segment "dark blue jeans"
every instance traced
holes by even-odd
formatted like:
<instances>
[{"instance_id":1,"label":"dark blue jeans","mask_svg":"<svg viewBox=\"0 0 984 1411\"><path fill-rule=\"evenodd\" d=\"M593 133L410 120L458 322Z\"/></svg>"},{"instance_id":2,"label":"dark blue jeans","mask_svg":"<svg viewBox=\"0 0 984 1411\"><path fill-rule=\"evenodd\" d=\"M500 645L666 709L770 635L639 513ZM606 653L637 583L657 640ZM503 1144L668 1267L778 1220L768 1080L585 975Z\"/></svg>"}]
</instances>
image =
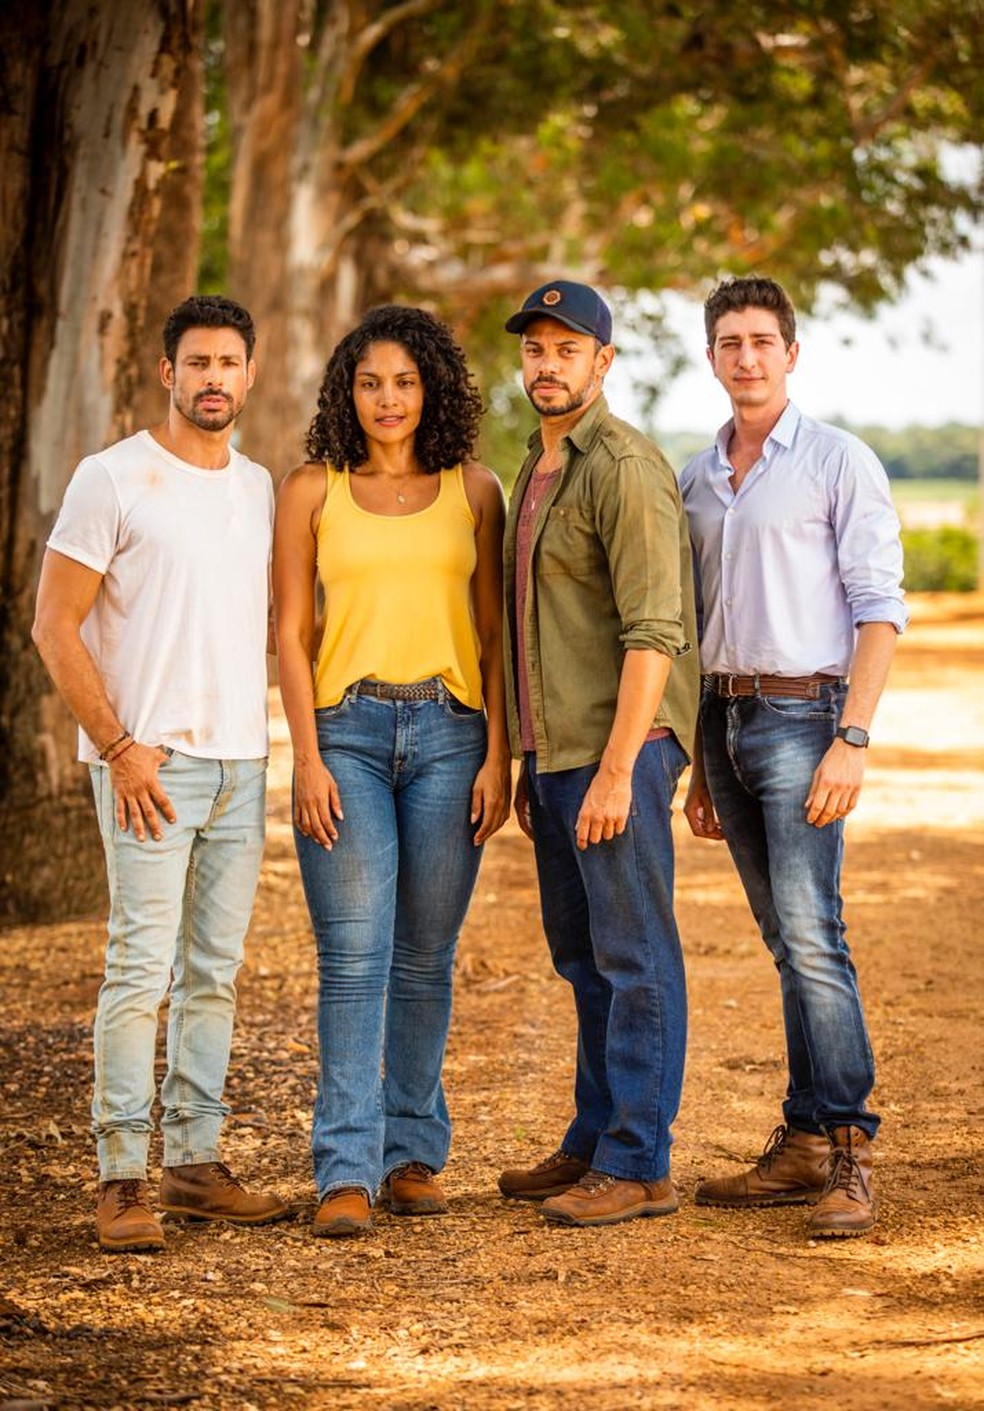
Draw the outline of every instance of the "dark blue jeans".
<instances>
[{"instance_id":1,"label":"dark blue jeans","mask_svg":"<svg viewBox=\"0 0 984 1411\"><path fill-rule=\"evenodd\" d=\"M575 821L596 765L538 775L534 755L527 755L530 805L544 927L555 969L573 988L578 1024L574 1119L561 1143L563 1150L618 1178L651 1181L669 1174L672 1123L678 1111L684 1068L687 1016L684 962L673 910L674 857L670 825L672 800L686 758L673 736L645 743L634 768L631 816L622 835L578 851L575 840Z\"/></svg>"},{"instance_id":2,"label":"dark blue jeans","mask_svg":"<svg viewBox=\"0 0 984 1411\"><path fill-rule=\"evenodd\" d=\"M771 697L722 699L706 691L700 708L705 772L713 803L754 915L779 972L790 1078L784 1108L785 1123L807 1132L853 1123L873 1137L880 1119L864 1106L874 1082L874 1066L854 967L845 939L840 882L843 847L843 820L818 828L806 822L804 805L814 771L833 740L846 687L830 685L816 701Z\"/></svg>"}]
</instances>

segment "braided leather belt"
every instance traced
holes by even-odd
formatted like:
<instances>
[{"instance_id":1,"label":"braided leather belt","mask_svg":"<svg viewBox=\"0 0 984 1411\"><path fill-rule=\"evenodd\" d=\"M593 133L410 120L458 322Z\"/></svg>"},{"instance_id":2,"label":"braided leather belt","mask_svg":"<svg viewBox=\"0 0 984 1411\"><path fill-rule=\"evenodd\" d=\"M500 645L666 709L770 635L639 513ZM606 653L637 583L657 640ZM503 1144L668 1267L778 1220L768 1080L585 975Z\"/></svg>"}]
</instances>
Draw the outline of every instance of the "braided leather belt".
<instances>
[{"instance_id":1,"label":"braided leather belt","mask_svg":"<svg viewBox=\"0 0 984 1411\"><path fill-rule=\"evenodd\" d=\"M406 684L398 684L365 678L356 683L356 694L387 700L401 700L414 702L439 700L442 688L437 677L419 682Z\"/></svg>"},{"instance_id":2,"label":"braided leather belt","mask_svg":"<svg viewBox=\"0 0 984 1411\"><path fill-rule=\"evenodd\" d=\"M843 678L821 673L809 676L789 677L766 675L711 674L703 676L704 685L718 696L726 698L764 696L785 697L797 699L818 699L824 686L841 684Z\"/></svg>"}]
</instances>

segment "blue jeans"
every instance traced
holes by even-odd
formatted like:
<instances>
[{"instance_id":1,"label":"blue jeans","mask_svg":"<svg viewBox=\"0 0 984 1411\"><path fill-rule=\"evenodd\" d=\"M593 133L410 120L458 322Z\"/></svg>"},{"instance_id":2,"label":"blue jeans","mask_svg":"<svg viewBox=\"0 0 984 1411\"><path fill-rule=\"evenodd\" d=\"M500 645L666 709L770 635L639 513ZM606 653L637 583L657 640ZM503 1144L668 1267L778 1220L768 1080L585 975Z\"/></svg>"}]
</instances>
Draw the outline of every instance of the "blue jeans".
<instances>
[{"instance_id":1,"label":"blue jeans","mask_svg":"<svg viewBox=\"0 0 984 1411\"><path fill-rule=\"evenodd\" d=\"M110 899L105 979L98 996L94 1033L95 1082L92 1110L101 1181L146 1177L154 1090L154 1063L159 1008L170 986L166 1074L161 1086L165 1166L217 1160L220 1129L228 1108L222 1099L228 1063L235 1006L235 984L256 889L264 841L266 761L201 759L174 752L159 774L178 816L174 824L163 823L163 839L137 842L132 831L118 829L108 768L90 766L99 825L105 852Z\"/></svg>"},{"instance_id":2,"label":"blue jeans","mask_svg":"<svg viewBox=\"0 0 984 1411\"><path fill-rule=\"evenodd\" d=\"M786 1125L815 1133L834 1126L854 1124L873 1137L880 1119L864 1106L874 1082L874 1066L855 971L845 939L840 882L843 847L843 820L818 828L807 823L804 805L815 769L833 741L847 687L830 684L816 701L771 697L722 699L705 690L701 705L704 764L710 793L753 913L779 972L790 1079L783 1109Z\"/></svg>"},{"instance_id":3,"label":"blue jeans","mask_svg":"<svg viewBox=\"0 0 984 1411\"><path fill-rule=\"evenodd\" d=\"M319 981L318 1020L320 1071L312 1134L313 1167L319 1198L343 1186L362 1186L372 1199L382 1179L399 1165L418 1161L439 1172L446 1162L452 1130L441 1080L451 1010L453 965L458 937L481 861L470 819L471 786L487 752L485 718L444 693L438 701L381 701L349 690L338 705L316 711L320 754L337 783L344 814L331 852L294 830L297 854L318 951Z\"/></svg>"},{"instance_id":4,"label":"blue jeans","mask_svg":"<svg viewBox=\"0 0 984 1411\"><path fill-rule=\"evenodd\" d=\"M597 766L537 774L534 754L526 755L531 815L544 927L555 969L573 988L578 1024L574 1119L561 1143L564 1151L615 1177L647 1181L662 1179L669 1172L672 1123L678 1111L684 1070L687 1012L684 964L673 908L674 856L670 825L672 801L686 758L677 741L671 736L644 743L633 772L631 811L624 834L579 851L575 842L576 818Z\"/></svg>"}]
</instances>

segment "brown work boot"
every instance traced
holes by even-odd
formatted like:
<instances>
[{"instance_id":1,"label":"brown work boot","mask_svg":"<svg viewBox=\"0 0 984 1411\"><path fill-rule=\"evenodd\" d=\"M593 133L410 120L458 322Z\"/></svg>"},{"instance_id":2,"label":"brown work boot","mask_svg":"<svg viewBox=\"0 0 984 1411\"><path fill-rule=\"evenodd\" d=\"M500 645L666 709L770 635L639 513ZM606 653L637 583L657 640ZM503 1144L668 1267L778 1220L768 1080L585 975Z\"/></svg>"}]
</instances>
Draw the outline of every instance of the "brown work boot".
<instances>
[{"instance_id":1,"label":"brown work boot","mask_svg":"<svg viewBox=\"0 0 984 1411\"><path fill-rule=\"evenodd\" d=\"M542 1211L548 1221L567 1225L588 1226L606 1225L644 1216L659 1216L673 1214L678 1208L677 1193L669 1176L655 1182L644 1182L618 1178L592 1169L563 1194L546 1200Z\"/></svg>"},{"instance_id":2,"label":"brown work boot","mask_svg":"<svg viewBox=\"0 0 984 1411\"><path fill-rule=\"evenodd\" d=\"M164 1248L165 1238L161 1223L151 1208L148 1181L137 1179L121 1179L103 1182L99 1184L96 1218L97 1236L100 1248L110 1252L155 1251Z\"/></svg>"},{"instance_id":3,"label":"brown work boot","mask_svg":"<svg viewBox=\"0 0 984 1411\"><path fill-rule=\"evenodd\" d=\"M219 1221L248 1225L257 1225L277 1221L288 1215L288 1206L274 1193L250 1194L223 1162L214 1161L194 1164L165 1167L160 1188L160 1204L168 1214L194 1220Z\"/></svg>"},{"instance_id":4,"label":"brown work boot","mask_svg":"<svg viewBox=\"0 0 984 1411\"><path fill-rule=\"evenodd\" d=\"M713 1178L699 1182L695 1194L695 1204L740 1208L815 1203L820 1197L826 1182L830 1145L826 1136L780 1125L772 1133L763 1152L751 1170L732 1176Z\"/></svg>"},{"instance_id":5,"label":"brown work boot","mask_svg":"<svg viewBox=\"0 0 984 1411\"><path fill-rule=\"evenodd\" d=\"M498 1178L498 1186L503 1195L515 1199L538 1200L561 1195L583 1177L589 1169L589 1162L557 1150L531 1168L525 1169L513 1168L503 1171Z\"/></svg>"},{"instance_id":6,"label":"brown work boot","mask_svg":"<svg viewBox=\"0 0 984 1411\"><path fill-rule=\"evenodd\" d=\"M448 1208L446 1198L431 1169L422 1163L414 1162L399 1166L390 1172L383 1184L381 1198L384 1203L388 1201L391 1212L396 1215L432 1215L446 1213Z\"/></svg>"},{"instance_id":7,"label":"brown work boot","mask_svg":"<svg viewBox=\"0 0 984 1411\"><path fill-rule=\"evenodd\" d=\"M328 1193L321 1202L314 1218L312 1232L315 1237L337 1237L354 1236L367 1232L372 1224L369 1198L364 1188L351 1186L339 1188Z\"/></svg>"},{"instance_id":8,"label":"brown work boot","mask_svg":"<svg viewBox=\"0 0 984 1411\"><path fill-rule=\"evenodd\" d=\"M875 1225L877 1204L872 1188L872 1139L861 1129L853 1125L830 1129L829 1163L826 1183L819 1201L806 1220L806 1233L812 1237L853 1237L866 1233Z\"/></svg>"}]
</instances>

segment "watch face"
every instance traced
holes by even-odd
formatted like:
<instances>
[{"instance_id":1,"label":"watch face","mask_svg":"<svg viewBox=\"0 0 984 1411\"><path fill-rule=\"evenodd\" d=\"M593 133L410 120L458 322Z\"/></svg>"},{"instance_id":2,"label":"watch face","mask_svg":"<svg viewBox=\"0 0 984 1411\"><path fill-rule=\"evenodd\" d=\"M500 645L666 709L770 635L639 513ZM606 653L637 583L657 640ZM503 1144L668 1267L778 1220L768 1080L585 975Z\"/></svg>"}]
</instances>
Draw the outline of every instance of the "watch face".
<instances>
[{"instance_id":1,"label":"watch face","mask_svg":"<svg viewBox=\"0 0 984 1411\"><path fill-rule=\"evenodd\" d=\"M839 728L836 733L849 744L856 747L865 748L869 742L869 737L867 732L859 727L849 726Z\"/></svg>"}]
</instances>

